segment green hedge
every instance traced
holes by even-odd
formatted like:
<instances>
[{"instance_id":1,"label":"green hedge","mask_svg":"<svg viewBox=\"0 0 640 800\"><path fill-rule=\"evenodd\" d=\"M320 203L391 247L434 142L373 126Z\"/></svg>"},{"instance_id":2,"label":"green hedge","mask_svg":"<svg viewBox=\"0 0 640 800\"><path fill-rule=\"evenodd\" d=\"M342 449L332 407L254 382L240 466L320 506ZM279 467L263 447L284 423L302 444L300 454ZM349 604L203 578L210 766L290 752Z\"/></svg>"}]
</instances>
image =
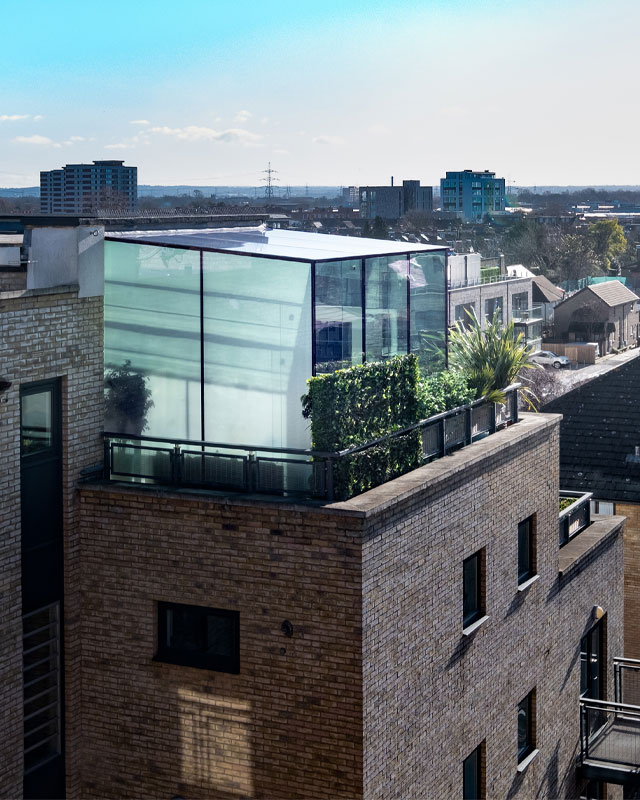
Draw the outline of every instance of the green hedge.
<instances>
[{"instance_id":1,"label":"green hedge","mask_svg":"<svg viewBox=\"0 0 640 800\"><path fill-rule=\"evenodd\" d=\"M312 449L333 452L360 445L406 427L422 419L472 401L475 394L461 375L446 371L432 377L421 379L416 355L395 356L387 361L360 365L311 378L308 382L309 392L303 399L303 415L311 419ZM336 499L346 499L418 467L422 462L421 434L418 430L336 462L334 469L334 494Z\"/></svg>"},{"instance_id":2,"label":"green hedge","mask_svg":"<svg viewBox=\"0 0 640 800\"><path fill-rule=\"evenodd\" d=\"M395 356L387 361L361 365L308 379L309 393L303 400L305 406L303 414L311 418L312 449L323 451L337 451L360 445L405 427L420 419L419 369L416 355ZM334 466L334 494L337 499L346 499L417 467L421 462L420 432L412 433L341 460Z\"/></svg>"}]
</instances>

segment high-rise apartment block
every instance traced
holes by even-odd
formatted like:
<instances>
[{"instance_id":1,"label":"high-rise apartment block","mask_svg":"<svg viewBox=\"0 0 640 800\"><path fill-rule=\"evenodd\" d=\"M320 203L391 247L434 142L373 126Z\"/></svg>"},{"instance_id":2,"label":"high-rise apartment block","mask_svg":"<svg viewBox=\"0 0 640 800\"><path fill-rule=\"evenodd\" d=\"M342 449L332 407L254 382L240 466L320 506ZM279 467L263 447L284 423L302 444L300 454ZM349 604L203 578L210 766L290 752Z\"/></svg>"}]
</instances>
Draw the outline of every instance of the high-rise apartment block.
<instances>
[{"instance_id":1,"label":"high-rise apartment block","mask_svg":"<svg viewBox=\"0 0 640 800\"><path fill-rule=\"evenodd\" d=\"M95 213L100 209L116 208L131 211L135 210L137 203L137 167L124 166L124 162L115 160L102 160L87 164L70 164L60 169L40 172L40 213L61 214L80 214Z\"/></svg>"},{"instance_id":2,"label":"high-rise apartment block","mask_svg":"<svg viewBox=\"0 0 640 800\"><path fill-rule=\"evenodd\" d=\"M364 186L359 189L360 214L362 219L374 219L378 217L391 220L398 219L411 210L431 211L433 207L433 190L431 186L421 186L419 180L404 180L402 186L394 186L393 179L390 186Z\"/></svg>"},{"instance_id":3,"label":"high-rise apartment block","mask_svg":"<svg viewBox=\"0 0 640 800\"><path fill-rule=\"evenodd\" d=\"M460 213L465 221L480 221L487 213L505 211L505 178L495 178L495 173L487 171L479 172L471 170L457 172L446 171L446 177L440 181L441 206L442 211Z\"/></svg>"}]
</instances>

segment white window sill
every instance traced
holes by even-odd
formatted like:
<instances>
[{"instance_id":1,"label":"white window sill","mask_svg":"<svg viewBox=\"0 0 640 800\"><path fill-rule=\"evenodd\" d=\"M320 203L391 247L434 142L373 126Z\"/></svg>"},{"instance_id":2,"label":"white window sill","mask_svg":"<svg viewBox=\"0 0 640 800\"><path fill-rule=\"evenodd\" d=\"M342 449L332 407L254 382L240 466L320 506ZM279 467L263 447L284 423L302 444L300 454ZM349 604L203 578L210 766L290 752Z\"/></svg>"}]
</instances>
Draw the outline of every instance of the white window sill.
<instances>
[{"instance_id":1,"label":"white window sill","mask_svg":"<svg viewBox=\"0 0 640 800\"><path fill-rule=\"evenodd\" d=\"M518 585L517 589L519 593L525 591L533 584L539 580L540 576L537 574Z\"/></svg>"},{"instance_id":2,"label":"white window sill","mask_svg":"<svg viewBox=\"0 0 640 800\"><path fill-rule=\"evenodd\" d=\"M530 764L538 754L539 750L536 748L530 753L521 761L517 764L517 772L524 772Z\"/></svg>"},{"instance_id":3,"label":"white window sill","mask_svg":"<svg viewBox=\"0 0 640 800\"><path fill-rule=\"evenodd\" d=\"M462 634L464 636L468 636L475 632L479 628L490 618L486 615L481 617L463 629Z\"/></svg>"}]
</instances>

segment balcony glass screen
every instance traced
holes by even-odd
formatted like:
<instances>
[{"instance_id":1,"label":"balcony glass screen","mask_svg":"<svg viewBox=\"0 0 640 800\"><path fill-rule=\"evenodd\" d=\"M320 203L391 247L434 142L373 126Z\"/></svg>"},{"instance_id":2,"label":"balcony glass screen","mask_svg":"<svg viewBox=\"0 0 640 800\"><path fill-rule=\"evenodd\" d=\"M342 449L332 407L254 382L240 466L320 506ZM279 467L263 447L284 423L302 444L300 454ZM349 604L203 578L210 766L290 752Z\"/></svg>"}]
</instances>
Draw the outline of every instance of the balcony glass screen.
<instances>
[{"instance_id":1,"label":"balcony glass screen","mask_svg":"<svg viewBox=\"0 0 640 800\"><path fill-rule=\"evenodd\" d=\"M315 273L315 370L319 374L362 363L363 345L362 304L362 262L360 258L317 263Z\"/></svg>"}]
</instances>

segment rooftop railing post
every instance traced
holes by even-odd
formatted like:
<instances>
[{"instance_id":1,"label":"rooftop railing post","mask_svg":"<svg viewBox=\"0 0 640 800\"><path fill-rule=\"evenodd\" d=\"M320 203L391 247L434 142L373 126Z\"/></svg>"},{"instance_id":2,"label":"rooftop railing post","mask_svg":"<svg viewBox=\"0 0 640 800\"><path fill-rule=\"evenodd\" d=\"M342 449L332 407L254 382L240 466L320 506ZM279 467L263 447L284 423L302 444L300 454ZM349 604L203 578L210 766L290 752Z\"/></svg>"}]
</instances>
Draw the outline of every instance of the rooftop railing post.
<instances>
[{"instance_id":1,"label":"rooftop railing post","mask_svg":"<svg viewBox=\"0 0 640 800\"><path fill-rule=\"evenodd\" d=\"M256 490L258 482L256 473L257 465L255 454L254 452L249 452L247 464L247 489L250 494L255 488Z\"/></svg>"},{"instance_id":2,"label":"rooftop railing post","mask_svg":"<svg viewBox=\"0 0 640 800\"><path fill-rule=\"evenodd\" d=\"M111 473L111 441L106 436L103 440L103 457L104 461L103 468L103 473L105 480L109 480Z\"/></svg>"},{"instance_id":3,"label":"rooftop railing post","mask_svg":"<svg viewBox=\"0 0 640 800\"><path fill-rule=\"evenodd\" d=\"M614 662L614 694L616 703L623 703L622 694L621 671L621 664Z\"/></svg>"},{"instance_id":4,"label":"rooftop railing post","mask_svg":"<svg viewBox=\"0 0 640 800\"><path fill-rule=\"evenodd\" d=\"M496 404L491 402L490 407L490 411L489 432L493 435L496 431L496 418L497 420Z\"/></svg>"},{"instance_id":5,"label":"rooftop railing post","mask_svg":"<svg viewBox=\"0 0 640 800\"><path fill-rule=\"evenodd\" d=\"M514 423L518 422L518 389L513 389L511 392L511 396L510 398L512 407L511 412L512 422Z\"/></svg>"},{"instance_id":6,"label":"rooftop railing post","mask_svg":"<svg viewBox=\"0 0 640 800\"><path fill-rule=\"evenodd\" d=\"M446 442L446 426L445 422L446 418L444 416L441 421L440 432L440 437L441 439L440 444L441 456L444 457L447 451Z\"/></svg>"},{"instance_id":7,"label":"rooftop railing post","mask_svg":"<svg viewBox=\"0 0 640 800\"><path fill-rule=\"evenodd\" d=\"M179 444L175 444L172 452L170 456L172 464L171 465L171 479L174 484L179 484L181 481L181 471L180 467L181 455L181 449Z\"/></svg>"},{"instance_id":8,"label":"rooftop railing post","mask_svg":"<svg viewBox=\"0 0 640 800\"><path fill-rule=\"evenodd\" d=\"M465 410L465 445L469 445L472 441L472 433L473 429L472 424L472 409L469 405Z\"/></svg>"},{"instance_id":9,"label":"rooftop railing post","mask_svg":"<svg viewBox=\"0 0 640 800\"><path fill-rule=\"evenodd\" d=\"M326 482L326 490L327 498L331 503L334 499L333 470L334 458L328 457L325 462L326 476L325 478Z\"/></svg>"}]
</instances>

